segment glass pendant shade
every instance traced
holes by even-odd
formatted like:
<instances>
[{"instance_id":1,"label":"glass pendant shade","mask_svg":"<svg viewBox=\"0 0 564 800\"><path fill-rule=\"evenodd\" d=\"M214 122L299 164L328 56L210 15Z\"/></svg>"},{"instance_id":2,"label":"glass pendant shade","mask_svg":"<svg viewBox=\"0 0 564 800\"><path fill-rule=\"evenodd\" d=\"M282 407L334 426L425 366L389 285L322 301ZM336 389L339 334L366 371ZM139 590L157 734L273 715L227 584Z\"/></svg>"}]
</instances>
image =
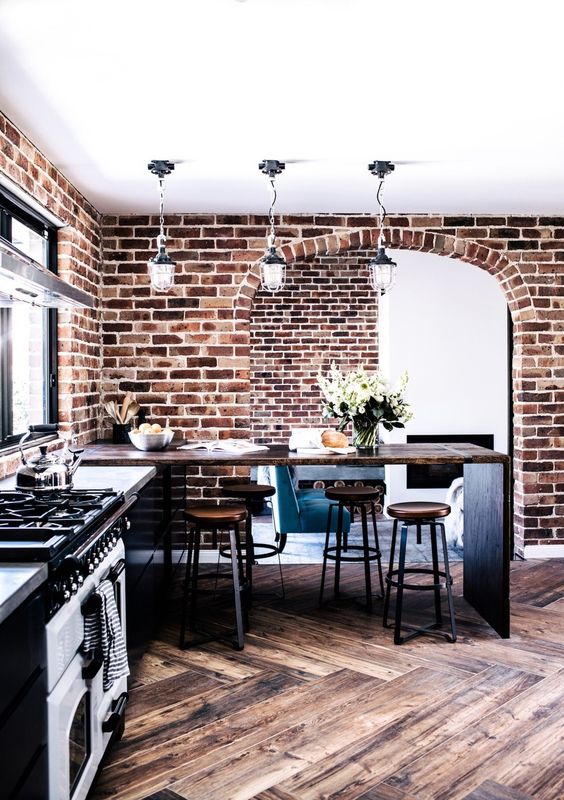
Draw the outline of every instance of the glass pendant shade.
<instances>
[{"instance_id":1,"label":"glass pendant shade","mask_svg":"<svg viewBox=\"0 0 564 800\"><path fill-rule=\"evenodd\" d=\"M277 254L275 247L270 247L266 254L260 261L260 275L262 288L273 293L280 291L285 285L286 262L282 257Z\"/></svg>"},{"instance_id":2,"label":"glass pendant shade","mask_svg":"<svg viewBox=\"0 0 564 800\"><path fill-rule=\"evenodd\" d=\"M166 291L172 287L174 283L174 276L176 263L167 255L164 244L160 244L158 254L153 258L149 260L148 265L152 288L157 291Z\"/></svg>"},{"instance_id":3,"label":"glass pendant shade","mask_svg":"<svg viewBox=\"0 0 564 800\"><path fill-rule=\"evenodd\" d=\"M377 256L368 263L369 277L372 288L380 294L384 294L392 288L394 284L397 264L385 253L384 247L378 249Z\"/></svg>"}]
</instances>

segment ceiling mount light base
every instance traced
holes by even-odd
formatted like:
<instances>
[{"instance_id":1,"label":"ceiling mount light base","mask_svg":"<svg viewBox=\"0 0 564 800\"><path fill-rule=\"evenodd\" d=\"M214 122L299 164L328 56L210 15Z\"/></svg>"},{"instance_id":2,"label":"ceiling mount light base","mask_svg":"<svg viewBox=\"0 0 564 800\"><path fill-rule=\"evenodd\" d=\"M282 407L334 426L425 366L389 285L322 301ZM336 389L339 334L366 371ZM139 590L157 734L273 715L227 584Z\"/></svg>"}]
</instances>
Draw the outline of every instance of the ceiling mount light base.
<instances>
[{"instance_id":1,"label":"ceiling mount light base","mask_svg":"<svg viewBox=\"0 0 564 800\"><path fill-rule=\"evenodd\" d=\"M259 168L263 174L267 175L272 178L280 174L285 168L285 163L280 161L271 159L271 160L266 159L259 163Z\"/></svg>"},{"instance_id":2,"label":"ceiling mount light base","mask_svg":"<svg viewBox=\"0 0 564 800\"><path fill-rule=\"evenodd\" d=\"M383 179L387 175L394 171L395 165L390 161L376 160L368 165L368 170L372 173L370 174L376 175L379 179Z\"/></svg>"},{"instance_id":3,"label":"ceiling mount light base","mask_svg":"<svg viewBox=\"0 0 564 800\"><path fill-rule=\"evenodd\" d=\"M173 162L166 160L152 160L147 166L147 167L151 173L157 175L161 179L163 178L174 170L175 166Z\"/></svg>"}]
</instances>

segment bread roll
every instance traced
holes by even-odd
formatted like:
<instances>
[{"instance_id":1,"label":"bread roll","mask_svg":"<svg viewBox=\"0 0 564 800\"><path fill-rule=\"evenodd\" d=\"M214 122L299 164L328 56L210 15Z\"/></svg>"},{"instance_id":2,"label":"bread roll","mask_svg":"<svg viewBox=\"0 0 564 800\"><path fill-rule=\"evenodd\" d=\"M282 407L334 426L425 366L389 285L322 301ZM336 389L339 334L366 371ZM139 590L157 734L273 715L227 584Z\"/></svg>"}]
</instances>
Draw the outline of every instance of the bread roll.
<instances>
[{"instance_id":1,"label":"bread roll","mask_svg":"<svg viewBox=\"0 0 564 800\"><path fill-rule=\"evenodd\" d=\"M334 430L327 430L322 433L321 439L323 446L328 447L339 447L339 448L348 446L348 440L345 434Z\"/></svg>"}]
</instances>

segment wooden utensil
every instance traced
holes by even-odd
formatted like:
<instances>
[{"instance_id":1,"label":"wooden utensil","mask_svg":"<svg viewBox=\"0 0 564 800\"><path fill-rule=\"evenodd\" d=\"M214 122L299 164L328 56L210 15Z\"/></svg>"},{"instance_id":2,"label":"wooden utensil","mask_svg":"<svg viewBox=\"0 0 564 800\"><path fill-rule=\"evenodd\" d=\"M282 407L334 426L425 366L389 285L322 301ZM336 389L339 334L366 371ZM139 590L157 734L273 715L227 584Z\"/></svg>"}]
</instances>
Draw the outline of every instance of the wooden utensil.
<instances>
[{"instance_id":1,"label":"wooden utensil","mask_svg":"<svg viewBox=\"0 0 564 800\"><path fill-rule=\"evenodd\" d=\"M132 395L129 390L126 394L121 407L120 416L123 424L127 423L127 411L129 406L132 401Z\"/></svg>"}]
</instances>

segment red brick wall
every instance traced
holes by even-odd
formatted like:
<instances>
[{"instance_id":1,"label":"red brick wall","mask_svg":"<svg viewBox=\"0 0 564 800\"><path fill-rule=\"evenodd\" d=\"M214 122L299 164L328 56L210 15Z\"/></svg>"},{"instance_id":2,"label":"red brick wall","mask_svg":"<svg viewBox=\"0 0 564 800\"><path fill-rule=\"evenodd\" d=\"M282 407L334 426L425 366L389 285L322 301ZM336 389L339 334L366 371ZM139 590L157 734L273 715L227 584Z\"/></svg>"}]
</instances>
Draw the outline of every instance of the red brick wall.
<instances>
[{"instance_id":1,"label":"red brick wall","mask_svg":"<svg viewBox=\"0 0 564 800\"><path fill-rule=\"evenodd\" d=\"M255 296L250 322L250 357L252 402L250 407L251 435L254 441L288 443L290 428L308 425L313 427L328 426L321 416L320 391L316 381L319 367L327 368L333 360L345 371L364 365L374 370L378 368L377 304L369 284L366 263L372 254L360 251L340 256L322 256L311 261L293 264L288 270L286 288L276 295L259 289Z\"/></svg>"},{"instance_id":2,"label":"red brick wall","mask_svg":"<svg viewBox=\"0 0 564 800\"><path fill-rule=\"evenodd\" d=\"M264 252L266 221L265 217L217 215L167 216L171 246L178 263L178 285L167 295L151 295L145 261L154 253L157 217L109 217L104 220L104 391L107 396L131 388L158 420L167 415L188 437L215 436L245 436L250 426L251 307L264 308L265 300L255 293L258 285L256 261ZM390 219L394 247L427 251L471 262L495 275L505 294L514 322L515 523L518 542L564 544L564 469L561 432L564 416L561 411L564 344L561 331L564 252L564 218L486 216L396 215ZM314 257L354 256L357 251L375 247L378 231L370 216L283 216L279 227L287 260L309 270ZM215 490L215 477L198 474L204 494L211 497Z\"/></svg>"},{"instance_id":3,"label":"red brick wall","mask_svg":"<svg viewBox=\"0 0 564 800\"><path fill-rule=\"evenodd\" d=\"M68 225L59 231L58 263L59 276L98 298L100 289L100 218L96 210L10 121L0 113L0 171L45 208ZM99 385L102 364L99 311L59 311L59 419L64 429L72 426L82 442L92 441L96 436L100 400ZM10 474L18 461L12 457L0 459L0 474Z\"/></svg>"}]
</instances>

